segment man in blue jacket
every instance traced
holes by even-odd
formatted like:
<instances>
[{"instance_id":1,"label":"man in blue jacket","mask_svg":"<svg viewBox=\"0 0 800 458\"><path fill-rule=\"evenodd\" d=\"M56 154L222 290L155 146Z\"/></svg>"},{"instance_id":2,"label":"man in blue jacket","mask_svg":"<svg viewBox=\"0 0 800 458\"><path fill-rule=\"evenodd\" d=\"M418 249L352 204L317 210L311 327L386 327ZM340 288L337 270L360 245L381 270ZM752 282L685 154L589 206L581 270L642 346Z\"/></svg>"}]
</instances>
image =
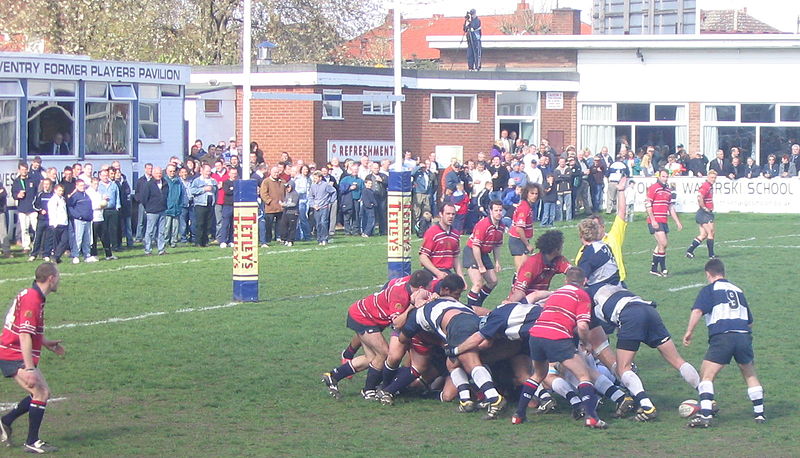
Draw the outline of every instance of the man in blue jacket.
<instances>
[{"instance_id":1,"label":"man in blue jacket","mask_svg":"<svg viewBox=\"0 0 800 458\"><path fill-rule=\"evenodd\" d=\"M166 254L165 247L165 212L167 208L167 200L169 192L169 184L163 177L163 170L159 167L154 167L152 173L152 179L145 184L142 189L140 202L142 203L146 214L146 231L144 241L144 250L146 255L152 255L152 243L156 241L159 255Z\"/></svg>"},{"instance_id":2,"label":"man in blue jacket","mask_svg":"<svg viewBox=\"0 0 800 458\"><path fill-rule=\"evenodd\" d=\"M349 175L343 176L339 185L339 190L341 194L341 200L340 204L343 217L345 235L360 235L360 208L361 194L364 187L364 183L362 179L358 177L358 164L353 163L349 169Z\"/></svg>"},{"instance_id":3,"label":"man in blue jacket","mask_svg":"<svg viewBox=\"0 0 800 458\"><path fill-rule=\"evenodd\" d=\"M73 219L77 250L72 252L73 264L78 264L80 261L80 255L83 254L85 262L91 259L90 251L93 235L92 231L93 209L91 199L86 192L86 183L82 180L76 180L75 185L75 189L67 200L67 205L69 216Z\"/></svg>"}]
</instances>

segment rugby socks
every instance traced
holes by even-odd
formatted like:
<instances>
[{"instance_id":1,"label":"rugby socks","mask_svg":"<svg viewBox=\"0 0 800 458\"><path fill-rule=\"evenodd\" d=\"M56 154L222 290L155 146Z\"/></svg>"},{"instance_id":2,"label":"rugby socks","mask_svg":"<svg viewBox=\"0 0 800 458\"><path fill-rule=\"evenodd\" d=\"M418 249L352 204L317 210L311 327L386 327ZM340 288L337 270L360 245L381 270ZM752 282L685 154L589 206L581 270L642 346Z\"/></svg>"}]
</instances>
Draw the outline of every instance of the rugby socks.
<instances>
[{"instance_id":1,"label":"rugby socks","mask_svg":"<svg viewBox=\"0 0 800 458\"><path fill-rule=\"evenodd\" d=\"M761 386L757 386L753 387L749 387L747 391L748 396L752 402L753 406L754 416L756 418L761 417L765 417L763 400L764 396L763 387Z\"/></svg>"},{"instance_id":2,"label":"rugby socks","mask_svg":"<svg viewBox=\"0 0 800 458\"><path fill-rule=\"evenodd\" d=\"M24 398L8 413L1 418L0 419L4 424L9 425L19 417L29 411L30 406L32 398L31 398L30 394Z\"/></svg>"},{"instance_id":3,"label":"rugby socks","mask_svg":"<svg viewBox=\"0 0 800 458\"><path fill-rule=\"evenodd\" d=\"M621 381L629 391L640 406L645 409L650 409L654 406L645 391L641 379L634 372L629 370L623 373L620 378Z\"/></svg>"},{"instance_id":4,"label":"rugby socks","mask_svg":"<svg viewBox=\"0 0 800 458\"><path fill-rule=\"evenodd\" d=\"M331 377L337 382L347 377L352 376L356 372L353 367L351 361L347 360L345 363L331 371Z\"/></svg>"},{"instance_id":5,"label":"rugby socks","mask_svg":"<svg viewBox=\"0 0 800 458\"><path fill-rule=\"evenodd\" d=\"M471 375L474 382L480 391L480 392L484 394L486 401L493 403L497 401L499 397L499 394L495 388L491 375L487 369L483 366L477 366L472 370Z\"/></svg>"},{"instance_id":6,"label":"rugby socks","mask_svg":"<svg viewBox=\"0 0 800 458\"><path fill-rule=\"evenodd\" d=\"M26 444L33 444L39 440L39 431L45 412L47 401L30 400L29 419L29 429Z\"/></svg>"},{"instance_id":7,"label":"rugby socks","mask_svg":"<svg viewBox=\"0 0 800 458\"><path fill-rule=\"evenodd\" d=\"M696 369L689 362L685 362L681 366L679 370L681 375L686 382L693 388L698 388L698 384L700 383L700 377Z\"/></svg>"},{"instance_id":8,"label":"rugby socks","mask_svg":"<svg viewBox=\"0 0 800 458\"><path fill-rule=\"evenodd\" d=\"M693 253L696 248L701 244L701 240L697 239L699 238L694 238L690 246L687 250L688 253Z\"/></svg>"},{"instance_id":9,"label":"rugby socks","mask_svg":"<svg viewBox=\"0 0 800 458\"><path fill-rule=\"evenodd\" d=\"M701 381L697 388L699 393L700 403L700 415L707 417L711 417L713 413L714 389L712 381Z\"/></svg>"},{"instance_id":10,"label":"rugby socks","mask_svg":"<svg viewBox=\"0 0 800 458\"><path fill-rule=\"evenodd\" d=\"M567 381L560 377L558 377L553 380L552 385L553 390L557 393L563 397L573 406L580 404L581 400L574 391L573 388Z\"/></svg>"},{"instance_id":11,"label":"rugby socks","mask_svg":"<svg viewBox=\"0 0 800 458\"><path fill-rule=\"evenodd\" d=\"M395 379L398 373L398 368L392 368L388 365L388 359L384 364L382 375L382 386L385 387L390 385Z\"/></svg>"},{"instance_id":12,"label":"rugby socks","mask_svg":"<svg viewBox=\"0 0 800 458\"><path fill-rule=\"evenodd\" d=\"M665 261L666 257L666 253L660 253L654 251L652 255L651 270L652 272L656 272L660 273L664 270L666 270L666 266Z\"/></svg>"},{"instance_id":13,"label":"rugby socks","mask_svg":"<svg viewBox=\"0 0 800 458\"><path fill-rule=\"evenodd\" d=\"M598 400L595 391L595 386L590 382L586 381L580 383L578 386L578 392L581 398L582 404L587 417L592 418L598 418L596 410Z\"/></svg>"},{"instance_id":14,"label":"rugby socks","mask_svg":"<svg viewBox=\"0 0 800 458\"><path fill-rule=\"evenodd\" d=\"M487 286L483 286L479 292L479 296L478 301L476 305L481 306L482 306L484 302L489 296L494 288L493 287L491 288Z\"/></svg>"},{"instance_id":15,"label":"rugby socks","mask_svg":"<svg viewBox=\"0 0 800 458\"><path fill-rule=\"evenodd\" d=\"M358 348L353 348L352 344L348 344L348 346L341 354L342 358L345 359L353 359L355 356L358 350Z\"/></svg>"},{"instance_id":16,"label":"rugby socks","mask_svg":"<svg viewBox=\"0 0 800 458\"><path fill-rule=\"evenodd\" d=\"M398 392L409 385L421 375L412 367L403 367L396 371L397 377L389 384L384 385L383 391L393 394Z\"/></svg>"},{"instance_id":17,"label":"rugby socks","mask_svg":"<svg viewBox=\"0 0 800 458\"><path fill-rule=\"evenodd\" d=\"M535 395L535 393L541 388L533 379L529 378L522 385L517 408L515 414L521 418L526 418L526 412L529 403Z\"/></svg>"},{"instance_id":18,"label":"rugby socks","mask_svg":"<svg viewBox=\"0 0 800 458\"><path fill-rule=\"evenodd\" d=\"M714 239L709 239L706 240L706 241L708 252L709 257L715 257L714 248Z\"/></svg>"},{"instance_id":19,"label":"rugby socks","mask_svg":"<svg viewBox=\"0 0 800 458\"><path fill-rule=\"evenodd\" d=\"M367 373L366 380L364 388L365 391L376 390L377 386L382 380L382 369L378 369L373 367L372 363L370 363Z\"/></svg>"},{"instance_id":20,"label":"rugby socks","mask_svg":"<svg viewBox=\"0 0 800 458\"><path fill-rule=\"evenodd\" d=\"M540 384L534 395L541 401L539 402L544 402L550 399L552 399L552 396L550 392L545 388L543 384Z\"/></svg>"},{"instance_id":21,"label":"rugby socks","mask_svg":"<svg viewBox=\"0 0 800 458\"><path fill-rule=\"evenodd\" d=\"M480 295L480 291L476 292L472 290L470 290L467 296L467 305L471 307L477 306L481 304L479 304Z\"/></svg>"},{"instance_id":22,"label":"rugby socks","mask_svg":"<svg viewBox=\"0 0 800 458\"><path fill-rule=\"evenodd\" d=\"M461 368L457 368L451 371L450 376L453 382L457 389L460 401L467 401L471 400L471 396L469 384L469 380L468 376L465 371Z\"/></svg>"},{"instance_id":23,"label":"rugby socks","mask_svg":"<svg viewBox=\"0 0 800 458\"><path fill-rule=\"evenodd\" d=\"M601 374L594 382L597 392L616 403L620 399L626 395L618 386L614 385L612 381L605 376Z\"/></svg>"}]
</instances>

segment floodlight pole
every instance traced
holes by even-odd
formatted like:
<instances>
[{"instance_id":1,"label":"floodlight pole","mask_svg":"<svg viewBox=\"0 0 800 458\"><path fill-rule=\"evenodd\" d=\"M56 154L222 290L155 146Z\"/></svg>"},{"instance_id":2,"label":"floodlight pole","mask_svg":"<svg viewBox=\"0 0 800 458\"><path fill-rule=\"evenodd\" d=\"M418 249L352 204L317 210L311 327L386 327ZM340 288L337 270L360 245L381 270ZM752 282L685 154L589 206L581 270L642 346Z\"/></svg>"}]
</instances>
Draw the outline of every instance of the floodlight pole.
<instances>
[{"instance_id":1,"label":"floodlight pole","mask_svg":"<svg viewBox=\"0 0 800 458\"><path fill-rule=\"evenodd\" d=\"M234 238L232 259L233 263L233 301L258 302L259 270L258 255L259 244L258 235L258 190L256 181L250 178L250 160L249 155L250 133L251 66L252 54L251 45L252 41L251 32L252 0L244 0L244 22L242 36L242 64L243 68L242 113L242 127L241 144L243 177L234 186L234 209L233 222Z\"/></svg>"},{"instance_id":2,"label":"floodlight pole","mask_svg":"<svg viewBox=\"0 0 800 458\"><path fill-rule=\"evenodd\" d=\"M394 102L394 136L395 162L389 173L389 179L387 209L388 226L387 242L388 250L387 259L389 279L410 275L411 271L410 247L411 227L411 171L403 169L402 118L402 103L399 99ZM394 85L394 95L398 97L402 96L402 61L400 0L394 0L393 23L394 55L393 63Z\"/></svg>"}]
</instances>

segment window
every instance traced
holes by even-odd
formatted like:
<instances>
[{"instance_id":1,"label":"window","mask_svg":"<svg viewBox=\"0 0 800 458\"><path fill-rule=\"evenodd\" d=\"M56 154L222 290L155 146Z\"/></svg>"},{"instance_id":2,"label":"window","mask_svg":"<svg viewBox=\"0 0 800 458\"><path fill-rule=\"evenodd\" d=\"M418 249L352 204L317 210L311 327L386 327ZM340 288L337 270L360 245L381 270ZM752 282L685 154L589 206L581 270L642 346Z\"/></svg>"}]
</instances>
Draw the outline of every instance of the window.
<instances>
[{"instance_id":1,"label":"window","mask_svg":"<svg viewBox=\"0 0 800 458\"><path fill-rule=\"evenodd\" d=\"M125 155L129 154L131 124L130 117L131 104L127 102L120 102L107 101L103 102L86 102L86 154L114 154Z\"/></svg>"},{"instance_id":2,"label":"window","mask_svg":"<svg viewBox=\"0 0 800 458\"><path fill-rule=\"evenodd\" d=\"M139 111L138 138L141 140L157 140L160 138L159 134L160 102L160 88L156 85L143 85L139 85Z\"/></svg>"},{"instance_id":3,"label":"window","mask_svg":"<svg viewBox=\"0 0 800 458\"><path fill-rule=\"evenodd\" d=\"M650 122L650 104L617 104L617 121L622 122Z\"/></svg>"},{"instance_id":4,"label":"window","mask_svg":"<svg viewBox=\"0 0 800 458\"><path fill-rule=\"evenodd\" d=\"M161 97L181 97L181 87L177 85L160 85L160 93Z\"/></svg>"},{"instance_id":5,"label":"window","mask_svg":"<svg viewBox=\"0 0 800 458\"><path fill-rule=\"evenodd\" d=\"M18 103L17 99L0 99L0 156L16 156L18 152L17 147ZM2 84L4 82L0 82L0 91L4 91Z\"/></svg>"},{"instance_id":6,"label":"window","mask_svg":"<svg viewBox=\"0 0 800 458\"><path fill-rule=\"evenodd\" d=\"M28 101L27 106L27 130L29 154L52 155L75 155L77 152L74 140L77 96L77 83L69 81L29 80L27 84Z\"/></svg>"},{"instance_id":7,"label":"window","mask_svg":"<svg viewBox=\"0 0 800 458\"><path fill-rule=\"evenodd\" d=\"M656 105L654 109L655 111L655 121L677 121L677 112L679 107L675 105Z\"/></svg>"},{"instance_id":8,"label":"window","mask_svg":"<svg viewBox=\"0 0 800 458\"><path fill-rule=\"evenodd\" d=\"M221 100L205 99L204 102L204 113L207 115L217 115L221 114Z\"/></svg>"},{"instance_id":9,"label":"window","mask_svg":"<svg viewBox=\"0 0 800 458\"><path fill-rule=\"evenodd\" d=\"M753 122L754 123L775 123L775 104L741 104L741 118L743 123Z\"/></svg>"},{"instance_id":10,"label":"window","mask_svg":"<svg viewBox=\"0 0 800 458\"><path fill-rule=\"evenodd\" d=\"M323 90L323 96L322 106L323 110L322 115L322 119L343 119L342 112L342 99L341 90Z\"/></svg>"},{"instance_id":11,"label":"window","mask_svg":"<svg viewBox=\"0 0 800 458\"><path fill-rule=\"evenodd\" d=\"M472 95L431 95L431 120L436 121L476 121L476 96Z\"/></svg>"},{"instance_id":12,"label":"window","mask_svg":"<svg viewBox=\"0 0 800 458\"><path fill-rule=\"evenodd\" d=\"M0 97L21 97L24 95L20 83L17 81L4 81L0 80Z\"/></svg>"},{"instance_id":13,"label":"window","mask_svg":"<svg viewBox=\"0 0 800 458\"><path fill-rule=\"evenodd\" d=\"M795 105L793 106L787 105L785 106L781 106L780 113L780 122L800 122L800 106Z\"/></svg>"},{"instance_id":14,"label":"window","mask_svg":"<svg viewBox=\"0 0 800 458\"><path fill-rule=\"evenodd\" d=\"M110 95L112 100L128 101L132 101L137 99L136 94L131 84L110 84Z\"/></svg>"},{"instance_id":15,"label":"window","mask_svg":"<svg viewBox=\"0 0 800 458\"><path fill-rule=\"evenodd\" d=\"M105 83L88 83L87 81L85 91L87 98L95 98L108 99L108 85Z\"/></svg>"},{"instance_id":16,"label":"window","mask_svg":"<svg viewBox=\"0 0 800 458\"><path fill-rule=\"evenodd\" d=\"M393 104L389 101L365 101L363 104L362 113L368 115L393 115ZM372 91L364 91L362 94L366 96L371 95L392 95L392 92Z\"/></svg>"},{"instance_id":17,"label":"window","mask_svg":"<svg viewBox=\"0 0 800 458\"><path fill-rule=\"evenodd\" d=\"M711 105L705 107L705 120L707 121L736 122L736 106L732 105Z\"/></svg>"}]
</instances>

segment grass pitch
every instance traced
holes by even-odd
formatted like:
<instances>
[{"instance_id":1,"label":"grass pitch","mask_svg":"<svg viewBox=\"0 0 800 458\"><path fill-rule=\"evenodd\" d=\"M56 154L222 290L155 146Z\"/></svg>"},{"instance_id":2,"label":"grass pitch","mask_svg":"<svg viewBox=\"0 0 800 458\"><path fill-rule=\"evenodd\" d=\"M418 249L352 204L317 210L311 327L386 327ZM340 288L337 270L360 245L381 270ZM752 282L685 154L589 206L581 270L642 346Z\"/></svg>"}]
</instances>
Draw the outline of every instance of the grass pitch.
<instances>
[{"instance_id":1,"label":"grass pitch","mask_svg":"<svg viewBox=\"0 0 800 458\"><path fill-rule=\"evenodd\" d=\"M754 337L757 369L766 393L767 425L755 425L743 381L734 366L723 371L715 385L721 413L714 428L701 431L688 430L676 410L681 401L698 397L654 351L644 347L637 358L640 374L662 416L650 425L611 419L608 431L589 431L571 419L563 402L559 414L531 418L529 422L513 428L506 413L499 422L482 422L477 415L456 414L454 405L402 397L393 408L367 402L358 397L364 375L342 382L343 400L330 400L318 376L339 363L339 353L352 335L344 326L347 307L386 282L386 240L338 237L327 247L299 243L294 248L274 247L261 251L261 303L232 304L230 250L180 248L163 257L145 257L140 250L122 252L119 261L62 266L61 290L47 299L48 337L63 339L68 354L63 359L46 351L41 364L56 400L49 405L41 437L61 448L60 455L190 456L273 455L500 455L504 454L617 455L800 455L796 409L800 357L792 346L797 334L796 306L797 258L800 253L800 221L796 215L718 215L717 254L725 261L729 279L743 288L755 315ZM686 229L670 233L669 279L654 278L647 274L654 242L640 217L629 226L625 252L629 288L646 298L657 301L666 324L677 341L682 337L692 303L703 282L704 245L690 261L682 254L696 232L692 215L685 214ZM35 265L18 258L0 261L0 297L9 302L19 289L30 286ZM485 304L493 308L509 291L513 265L506 246L502 247L504 269L499 286ZM698 367L706 348L704 327L699 325L691 348L678 347L684 357ZM4 380L0 390L0 403L16 403L24 394L11 380ZM566 256L573 258L578 246L575 224L563 223ZM15 424L15 443L20 445L28 424L24 417ZM3 456L22 452L17 449L2 451ZM563 277L556 277L552 286L561 285Z\"/></svg>"}]
</instances>

